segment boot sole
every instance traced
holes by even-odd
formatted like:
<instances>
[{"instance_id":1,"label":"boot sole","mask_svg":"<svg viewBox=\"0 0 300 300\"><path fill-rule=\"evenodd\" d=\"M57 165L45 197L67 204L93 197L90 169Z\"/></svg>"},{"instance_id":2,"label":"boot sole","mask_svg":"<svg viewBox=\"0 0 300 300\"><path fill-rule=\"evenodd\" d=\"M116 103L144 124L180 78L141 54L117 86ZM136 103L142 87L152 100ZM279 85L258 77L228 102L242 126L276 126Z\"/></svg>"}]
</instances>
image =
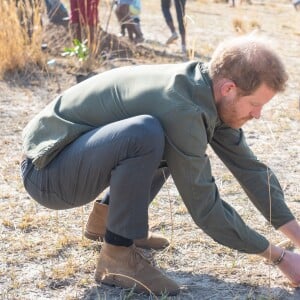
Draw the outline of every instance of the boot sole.
<instances>
[{"instance_id":1,"label":"boot sole","mask_svg":"<svg viewBox=\"0 0 300 300\"><path fill-rule=\"evenodd\" d=\"M144 289L140 289L136 286L128 287L122 285L122 283L121 283L117 281L117 283L114 279L104 278L106 279L98 280L96 278L96 282L104 284L111 287L120 287L124 289L135 289L133 290L135 293L139 293L150 294L150 293L148 290ZM167 296L175 296L179 294L180 290L179 288L178 290L167 293ZM165 292L160 292L156 293L151 291L151 293L157 296L160 296L165 295Z\"/></svg>"},{"instance_id":2,"label":"boot sole","mask_svg":"<svg viewBox=\"0 0 300 300\"><path fill-rule=\"evenodd\" d=\"M84 236L88 239L95 241L99 241L103 242L104 238L103 240L103 237L96 234L90 233L89 231L85 230L84 232Z\"/></svg>"},{"instance_id":3,"label":"boot sole","mask_svg":"<svg viewBox=\"0 0 300 300\"><path fill-rule=\"evenodd\" d=\"M96 281L96 282L112 287L118 287L124 289L134 289L132 290L136 293L142 293L149 294L149 291L145 290L141 290L134 286L130 287L123 286L120 282L117 282L113 279L109 279L105 278L107 279L97 280Z\"/></svg>"}]
</instances>

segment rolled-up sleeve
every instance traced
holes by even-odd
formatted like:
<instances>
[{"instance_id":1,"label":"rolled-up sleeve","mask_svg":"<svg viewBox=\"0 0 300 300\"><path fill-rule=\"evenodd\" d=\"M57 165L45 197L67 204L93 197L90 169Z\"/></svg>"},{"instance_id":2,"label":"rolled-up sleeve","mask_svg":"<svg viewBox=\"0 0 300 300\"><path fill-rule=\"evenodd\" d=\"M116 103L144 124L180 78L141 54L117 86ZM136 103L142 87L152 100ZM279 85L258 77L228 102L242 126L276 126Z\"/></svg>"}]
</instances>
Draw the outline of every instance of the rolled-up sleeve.
<instances>
[{"instance_id":1,"label":"rolled-up sleeve","mask_svg":"<svg viewBox=\"0 0 300 300\"><path fill-rule=\"evenodd\" d=\"M218 128L215 132L211 144L212 148L236 178L244 190L251 201L263 215L276 229L294 219L294 217L284 201L284 197L282 189L275 175L271 169L257 159L247 144L242 129L236 130L223 125Z\"/></svg>"}]
</instances>

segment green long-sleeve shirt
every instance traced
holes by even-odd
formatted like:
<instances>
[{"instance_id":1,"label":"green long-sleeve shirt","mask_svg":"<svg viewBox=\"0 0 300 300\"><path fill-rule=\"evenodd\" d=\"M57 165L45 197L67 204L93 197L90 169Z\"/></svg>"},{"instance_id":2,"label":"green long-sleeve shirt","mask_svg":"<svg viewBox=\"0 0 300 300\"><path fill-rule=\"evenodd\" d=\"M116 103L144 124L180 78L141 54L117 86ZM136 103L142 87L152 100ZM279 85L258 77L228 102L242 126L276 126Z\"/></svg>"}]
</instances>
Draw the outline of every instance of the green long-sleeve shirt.
<instances>
[{"instance_id":1,"label":"green long-sleeve shirt","mask_svg":"<svg viewBox=\"0 0 300 300\"><path fill-rule=\"evenodd\" d=\"M270 196L272 200L271 222L276 229L294 218L284 201L283 192L275 176L263 163L259 162L246 144L242 130L231 129L221 122L217 113L212 88L212 84L204 64L197 62L190 62L181 64L132 66L115 69L102 73L68 89L37 115L26 127L23 133L24 151L37 168L43 168L68 144L85 132L112 122L138 115L147 114L156 117L160 122L165 132L166 140L164 155L177 188L192 217L198 226L219 243L247 253L260 253L268 247L268 240L247 226L233 208L221 199L211 171L209 158L206 153L208 143L237 179L253 203L268 220L270 216L269 205Z\"/></svg>"}]
</instances>

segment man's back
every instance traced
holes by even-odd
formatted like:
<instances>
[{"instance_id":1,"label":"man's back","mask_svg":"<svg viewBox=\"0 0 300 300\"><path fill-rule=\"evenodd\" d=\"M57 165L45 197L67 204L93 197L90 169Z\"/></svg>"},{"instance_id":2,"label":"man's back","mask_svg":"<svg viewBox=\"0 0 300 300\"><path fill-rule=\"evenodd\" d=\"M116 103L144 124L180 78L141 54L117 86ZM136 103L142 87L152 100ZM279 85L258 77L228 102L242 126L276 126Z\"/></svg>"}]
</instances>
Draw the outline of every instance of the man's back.
<instances>
[{"instance_id":1,"label":"man's back","mask_svg":"<svg viewBox=\"0 0 300 300\"><path fill-rule=\"evenodd\" d=\"M214 123L217 116L209 82L204 82L198 62L184 64L125 67L102 73L70 88L50 104L28 124L24 131L24 149L26 153L38 167L42 167L46 164L65 146L81 134L94 128L137 115L147 114L156 117L161 123L165 130L167 137L180 147L182 142L181 141L190 130L190 123L195 117L204 118L200 113L207 114L206 122ZM41 157L43 162L37 162Z\"/></svg>"}]
</instances>

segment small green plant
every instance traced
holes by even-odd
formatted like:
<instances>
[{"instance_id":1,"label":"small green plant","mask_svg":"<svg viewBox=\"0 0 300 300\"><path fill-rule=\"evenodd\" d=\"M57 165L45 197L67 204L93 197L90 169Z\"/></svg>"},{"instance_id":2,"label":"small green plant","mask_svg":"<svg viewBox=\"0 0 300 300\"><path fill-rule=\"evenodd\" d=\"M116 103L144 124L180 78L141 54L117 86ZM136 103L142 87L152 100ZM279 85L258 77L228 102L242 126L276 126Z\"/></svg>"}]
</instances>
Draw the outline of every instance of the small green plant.
<instances>
[{"instance_id":1,"label":"small green plant","mask_svg":"<svg viewBox=\"0 0 300 300\"><path fill-rule=\"evenodd\" d=\"M73 42L74 47L67 47L65 48L63 53L61 54L64 56L73 56L77 57L80 62L86 61L88 59L89 55L89 49L87 45L87 40L86 40L82 42L77 39L74 39Z\"/></svg>"}]
</instances>

